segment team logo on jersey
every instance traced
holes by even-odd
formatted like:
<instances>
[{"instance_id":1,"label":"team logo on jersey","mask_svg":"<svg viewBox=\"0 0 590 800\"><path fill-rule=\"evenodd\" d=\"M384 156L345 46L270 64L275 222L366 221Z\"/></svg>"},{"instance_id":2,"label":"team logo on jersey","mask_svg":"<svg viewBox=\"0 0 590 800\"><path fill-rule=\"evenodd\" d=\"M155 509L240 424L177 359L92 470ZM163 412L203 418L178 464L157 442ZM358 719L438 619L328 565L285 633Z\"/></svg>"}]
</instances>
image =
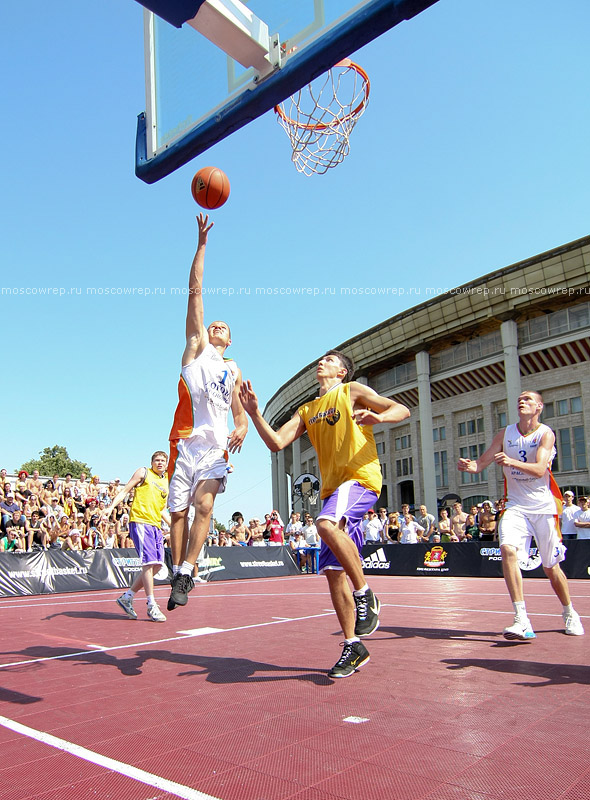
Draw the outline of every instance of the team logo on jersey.
<instances>
[{"instance_id":1,"label":"team logo on jersey","mask_svg":"<svg viewBox=\"0 0 590 800\"><path fill-rule=\"evenodd\" d=\"M230 405L232 388L230 379L228 381L229 371L225 369L222 374L215 380L206 383L205 390L208 401L217 407L226 408Z\"/></svg>"},{"instance_id":2,"label":"team logo on jersey","mask_svg":"<svg viewBox=\"0 0 590 800\"><path fill-rule=\"evenodd\" d=\"M308 420L308 424L314 424L318 422L324 421L328 424L333 426L338 422L341 416L339 411L333 407L325 411L319 412Z\"/></svg>"}]
</instances>

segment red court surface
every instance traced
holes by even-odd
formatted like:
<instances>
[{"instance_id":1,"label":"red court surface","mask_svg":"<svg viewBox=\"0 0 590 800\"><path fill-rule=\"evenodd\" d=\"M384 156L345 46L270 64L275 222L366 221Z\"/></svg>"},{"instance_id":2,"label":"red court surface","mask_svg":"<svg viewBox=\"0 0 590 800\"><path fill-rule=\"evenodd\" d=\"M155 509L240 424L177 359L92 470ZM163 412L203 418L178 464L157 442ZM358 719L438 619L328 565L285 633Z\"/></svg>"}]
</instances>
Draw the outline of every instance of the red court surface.
<instances>
[{"instance_id":1,"label":"red court surface","mask_svg":"<svg viewBox=\"0 0 590 800\"><path fill-rule=\"evenodd\" d=\"M115 603L116 591L0 600L3 635L0 658L0 797L4 800L161 800L180 797L192 800L380 800L583 800L590 797L590 703L588 638L564 635L559 604L546 580L525 581L529 614L538 637L530 642L505 642L500 633L513 614L502 580L372 577L370 583L382 601L381 628L367 641L372 660L352 677L334 681L326 673L339 656L341 637L322 576L304 575L287 578L212 583L194 588L187 606L169 613L165 624L147 621L143 597L136 598L137 622L126 618ZM590 637L589 583L574 580L569 587ZM161 587L155 592L164 609L168 591Z\"/></svg>"}]
</instances>

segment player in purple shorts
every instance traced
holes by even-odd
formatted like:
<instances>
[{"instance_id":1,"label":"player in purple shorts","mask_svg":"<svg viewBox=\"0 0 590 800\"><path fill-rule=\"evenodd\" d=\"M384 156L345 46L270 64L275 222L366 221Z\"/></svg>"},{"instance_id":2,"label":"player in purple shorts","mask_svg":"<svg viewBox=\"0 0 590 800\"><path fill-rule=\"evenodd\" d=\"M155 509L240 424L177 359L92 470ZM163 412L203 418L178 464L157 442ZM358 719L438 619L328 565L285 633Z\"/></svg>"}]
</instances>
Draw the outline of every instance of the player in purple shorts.
<instances>
[{"instance_id":1,"label":"player in purple shorts","mask_svg":"<svg viewBox=\"0 0 590 800\"><path fill-rule=\"evenodd\" d=\"M164 547L161 526L162 518L170 525L170 519L166 507L168 495L168 478L166 472L169 457L162 451L158 451L152 455L151 468L143 467L138 468L129 481L115 496L109 510L113 511L133 488L134 494L130 515L129 532L142 563L142 570L129 589L116 601L130 618L137 619L137 614L133 606L134 595L143 587L147 598L147 611L149 619L156 622L165 622L166 618L157 605L153 592L153 579L164 564Z\"/></svg>"},{"instance_id":2,"label":"player in purple shorts","mask_svg":"<svg viewBox=\"0 0 590 800\"><path fill-rule=\"evenodd\" d=\"M380 602L365 582L361 558L362 539L359 526L364 512L375 504L382 489L382 477L372 430L373 425L383 423L395 424L406 419L411 414L405 406L379 395L366 385L350 381L354 370L352 360L342 353L331 350L319 360L316 370L320 391L316 399L300 407L291 419L276 432L264 420L250 382L243 384L239 394L242 404L266 445L274 452L279 451L307 432L317 454L322 484L323 508L316 521L317 530L321 539L320 570L327 578L332 602L345 638L341 657L328 674L334 678L348 677L369 661L369 653L360 639L373 633L378 627Z\"/></svg>"}]
</instances>

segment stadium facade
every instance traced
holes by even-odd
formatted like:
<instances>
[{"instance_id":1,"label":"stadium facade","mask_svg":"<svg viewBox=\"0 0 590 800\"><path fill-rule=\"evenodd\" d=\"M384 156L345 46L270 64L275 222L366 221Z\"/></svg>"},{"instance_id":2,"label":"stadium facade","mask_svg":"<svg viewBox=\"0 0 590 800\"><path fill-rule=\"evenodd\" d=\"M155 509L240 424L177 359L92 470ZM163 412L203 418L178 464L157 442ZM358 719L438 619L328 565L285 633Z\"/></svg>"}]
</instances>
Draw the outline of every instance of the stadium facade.
<instances>
[{"instance_id":1,"label":"stadium facade","mask_svg":"<svg viewBox=\"0 0 590 800\"><path fill-rule=\"evenodd\" d=\"M559 486L578 494L590 492L586 430L590 432L590 237L585 237L489 274L424 302L336 346L353 358L356 366L355 379L410 407L411 419L397 426L375 426L374 431L385 483L379 505L398 511L402 503L426 504L431 511L459 496L465 508L484 499L503 496L503 474L494 464L479 476L456 471L456 462L462 456L473 458L482 453L500 427L517 420L516 399L525 388L542 392L544 400L543 420L556 431L557 458L552 467ZM313 515L320 510L320 499L300 498L293 486L301 474L318 475L317 459L306 434L282 452L271 454L273 505L286 520L291 509L309 509ZM287 421L301 404L316 396L315 361L294 375L269 401L263 414L274 429Z\"/></svg>"}]
</instances>

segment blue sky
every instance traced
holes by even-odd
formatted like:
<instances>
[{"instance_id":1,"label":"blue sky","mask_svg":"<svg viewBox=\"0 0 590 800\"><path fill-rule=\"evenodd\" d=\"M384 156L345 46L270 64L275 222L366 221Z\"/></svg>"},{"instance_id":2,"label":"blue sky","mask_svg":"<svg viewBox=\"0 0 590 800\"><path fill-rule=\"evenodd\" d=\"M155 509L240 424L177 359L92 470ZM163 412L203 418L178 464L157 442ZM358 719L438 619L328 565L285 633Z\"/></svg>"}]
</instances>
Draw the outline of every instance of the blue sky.
<instances>
[{"instance_id":1,"label":"blue sky","mask_svg":"<svg viewBox=\"0 0 590 800\"><path fill-rule=\"evenodd\" d=\"M226 171L233 187L229 202L216 213L207 253L207 285L235 292L206 297L207 319L226 318L233 330L232 354L264 402L294 374L329 348L424 300L426 287L447 288L588 234L590 113L588 104L590 4L585 0L495 0L445 0L354 54L372 78L371 103L352 136L350 157L326 175L305 178L291 166L288 141L270 112L158 184L147 186L134 176L135 116L144 109L142 8L132 0L33 2L25 15L16 3L1 10L5 110L0 285L11 289L51 287L66 293L0 295L5 346L0 464L11 470L53 444L65 445L72 457L88 462L101 477L127 479L154 449L165 448L174 408L184 333L185 298L169 290L185 286L197 236L189 182L198 167L214 163ZM259 517L271 508L269 455L251 430L226 493L216 504L216 517L225 522L236 509ZM256 295L256 289L320 288L320 295ZM342 295L342 288L403 289L399 294ZM88 287L135 289L135 295L87 294Z\"/></svg>"}]
</instances>

